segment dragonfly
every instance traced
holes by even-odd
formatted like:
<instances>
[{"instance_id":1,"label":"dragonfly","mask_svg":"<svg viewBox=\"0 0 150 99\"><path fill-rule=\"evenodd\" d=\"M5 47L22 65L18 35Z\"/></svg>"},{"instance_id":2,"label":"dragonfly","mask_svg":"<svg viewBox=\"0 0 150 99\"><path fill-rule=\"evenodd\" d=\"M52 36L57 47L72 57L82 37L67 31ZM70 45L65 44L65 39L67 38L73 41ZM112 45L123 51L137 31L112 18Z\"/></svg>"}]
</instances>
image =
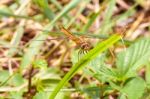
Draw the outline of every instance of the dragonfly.
<instances>
[{"instance_id":1,"label":"dragonfly","mask_svg":"<svg viewBox=\"0 0 150 99\"><path fill-rule=\"evenodd\" d=\"M92 44L91 44L83 39L84 38L77 37L74 35L72 34L74 33L72 33L67 29L62 26L60 26L61 32L63 32L68 38L76 43L76 45L78 45L80 49L79 52L79 54L84 53L86 53L93 48Z\"/></svg>"},{"instance_id":2,"label":"dragonfly","mask_svg":"<svg viewBox=\"0 0 150 99\"><path fill-rule=\"evenodd\" d=\"M81 49L79 51L78 54L85 54L86 53L93 48L92 44L91 43L86 41L84 38L78 37L76 36L67 29L62 26L59 26L62 33L63 32L67 38L75 42L78 47L79 48ZM1 46L0 44L0 48L15 48L16 50L20 50L18 49L22 50L24 50L22 49L26 47L19 48L21 47L14 47L10 45L11 46ZM56 38L52 39L47 39L50 40L63 39L61 38ZM44 41L42 40L32 40L35 41ZM43 31L43 30L38 29L39 31ZM34 47L28 47L31 48L36 48ZM50 32L48 31L44 31L45 32Z\"/></svg>"}]
</instances>

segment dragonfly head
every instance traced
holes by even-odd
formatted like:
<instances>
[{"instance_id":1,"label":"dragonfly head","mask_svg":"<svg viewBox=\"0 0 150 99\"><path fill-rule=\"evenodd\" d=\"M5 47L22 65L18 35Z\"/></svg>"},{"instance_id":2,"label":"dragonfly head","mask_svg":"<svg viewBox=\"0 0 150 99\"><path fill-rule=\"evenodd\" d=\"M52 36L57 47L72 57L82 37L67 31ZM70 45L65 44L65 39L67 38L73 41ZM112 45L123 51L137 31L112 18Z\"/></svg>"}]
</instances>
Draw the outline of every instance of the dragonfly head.
<instances>
[{"instance_id":1,"label":"dragonfly head","mask_svg":"<svg viewBox=\"0 0 150 99\"><path fill-rule=\"evenodd\" d=\"M82 42L81 47L82 50L88 51L93 48L90 43L86 42Z\"/></svg>"}]
</instances>

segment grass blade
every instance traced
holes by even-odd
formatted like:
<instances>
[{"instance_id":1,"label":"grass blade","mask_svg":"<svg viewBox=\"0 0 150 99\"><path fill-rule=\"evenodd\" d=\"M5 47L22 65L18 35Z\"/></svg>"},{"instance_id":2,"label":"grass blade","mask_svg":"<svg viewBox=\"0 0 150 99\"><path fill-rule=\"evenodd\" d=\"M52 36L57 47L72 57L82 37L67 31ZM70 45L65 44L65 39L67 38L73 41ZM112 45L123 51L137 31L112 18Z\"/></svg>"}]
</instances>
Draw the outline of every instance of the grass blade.
<instances>
[{"instance_id":1,"label":"grass blade","mask_svg":"<svg viewBox=\"0 0 150 99\"><path fill-rule=\"evenodd\" d=\"M62 7L58 1L56 0L50 0L60 11L62 8Z\"/></svg>"},{"instance_id":2,"label":"grass blade","mask_svg":"<svg viewBox=\"0 0 150 99\"><path fill-rule=\"evenodd\" d=\"M65 27L69 28L75 21L77 18L83 11L85 7L90 1L91 0L86 0L86 1L79 3L81 4L80 7L77 12L75 16L71 18L71 19L68 24L67 23Z\"/></svg>"},{"instance_id":3,"label":"grass blade","mask_svg":"<svg viewBox=\"0 0 150 99\"><path fill-rule=\"evenodd\" d=\"M80 0L72 0L59 14L53 19L55 20L52 20L50 24L49 24L45 27L46 31L48 28L49 30L51 26L55 24L54 23L58 20L63 16L65 15L72 9L80 2L82 1Z\"/></svg>"},{"instance_id":4,"label":"grass blade","mask_svg":"<svg viewBox=\"0 0 150 99\"><path fill-rule=\"evenodd\" d=\"M18 47L19 43L20 42L24 32L23 25L24 27L24 20L23 20L18 27L16 31L14 36L13 37L11 41L11 46L14 46L8 50L7 56L10 57L12 57L17 51L17 49L16 49ZM15 47L17 47L15 48L13 47Z\"/></svg>"},{"instance_id":5,"label":"grass blade","mask_svg":"<svg viewBox=\"0 0 150 99\"><path fill-rule=\"evenodd\" d=\"M107 10L105 14L103 22L101 27L98 31L98 33L102 33L105 34L111 29L112 25L113 24L110 24L113 13L115 7L116 1L117 0L110 0L108 6Z\"/></svg>"},{"instance_id":6,"label":"grass blade","mask_svg":"<svg viewBox=\"0 0 150 99\"><path fill-rule=\"evenodd\" d=\"M43 11L43 12L47 17L50 21L51 20L53 19L55 15L51 9L49 8L48 1L46 0L37 0L34 2L36 2Z\"/></svg>"},{"instance_id":7,"label":"grass blade","mask_svg":"<svg viewBox=\"0 0 150 99\"><path fill-rule=\"evenodd\" d=\"M73 74L74 76L76 72L84 66L91 61L97 56L101 53L106 50L121 38L120 35L116 34L112 36L108 39L98 44L97 46L84 56L83 56L79 62L74 65L71 69L59 83L52 93L49 99L54 99L57 94L59 91L64 85L66 83L73 77Z\"/></svg>"},{"instance_id":8,"label":"grass blade","mask_svg":"<svg viewBox=\"0 0 150 99\"><path fill-rule=\"evenodd\" d=\"M90 27L95 21L102 12L106 7L106 2L102 2L104 3L102 4L100 9L98 9L100 10L91 14L88 20L88 23L86 24L85 25L81 31L84 33L87 32L87 31Z\"/></svg>"}]
</instances>

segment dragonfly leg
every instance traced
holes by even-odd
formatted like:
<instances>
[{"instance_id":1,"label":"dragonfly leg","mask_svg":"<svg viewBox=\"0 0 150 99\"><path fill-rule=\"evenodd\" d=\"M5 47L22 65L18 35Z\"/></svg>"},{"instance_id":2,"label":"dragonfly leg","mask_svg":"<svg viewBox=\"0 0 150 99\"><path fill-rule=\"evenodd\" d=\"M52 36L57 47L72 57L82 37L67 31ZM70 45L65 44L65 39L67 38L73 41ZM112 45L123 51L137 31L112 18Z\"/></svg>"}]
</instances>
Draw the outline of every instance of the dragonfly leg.
<instances>
[{"instance_id":1,"label":"dragonfly leg","mask_svg":"<svg viewBox=\"0 0 150 99\"><path fill-rule=\"evenodd\" d=\"M80 49L78 53L78 62L80 58L81 53L82 55L82 50Z\"/></svg>"}]
</instances>

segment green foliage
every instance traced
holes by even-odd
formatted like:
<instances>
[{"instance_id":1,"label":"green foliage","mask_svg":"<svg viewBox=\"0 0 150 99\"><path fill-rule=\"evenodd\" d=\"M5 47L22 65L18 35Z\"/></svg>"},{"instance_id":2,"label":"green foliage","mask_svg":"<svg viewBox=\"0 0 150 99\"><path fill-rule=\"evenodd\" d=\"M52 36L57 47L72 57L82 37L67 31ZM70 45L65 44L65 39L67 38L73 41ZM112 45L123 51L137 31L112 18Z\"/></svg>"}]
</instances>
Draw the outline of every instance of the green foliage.
<instances>
[{"instance_id":1,"label":"green foliage","mask_svg":"<svg viewBox=\"0 0 150 99\"><path fill-rule=\"evenodd\" d=\"M24 54L21 64L21 68L24 69L22 68L27 68L28 65L29 67L29 65L33 60L35 56L36 55L37 55L44 41L48 37L47 32L45 33L46 32L42 33L36 36L32 42L30 43L28 51ZM62 17L65 15L72 9L81 1L79 0L72 0L67 6L66 5L62 11L61 9L61 12L48 24L44 27L44 30L51 30L54 25L55 25L56 21L57 21ZM44 40L42 41L37 41L35 40Z\"/></svg>"},{"instance_id":2,"label":"green foliage","mask_svg":"<svg viewBox=\"0 0 150 99\"><path fill-rule=\"evenodd\" d=\"M115 35L112 36L108 39L98 44L97 45L95 48L90 51L79 60L79 62L77 62L65 76L57 86L52 93L50 97L50 99L54 99L57 94L59 91L64 85L66 83L71 79L72 76L73 78L73 74L74 76L76 72L84 66L91 61L101 53L111 46L121 38L120 35L115 34Z\"/></svg>"},{"instance_id":3,"label":"green foliage","mask_svg":"<svg viewBox=\"0 0 150 99\"><path fill-rule=\"evenodd\" d=\"M47 69L48 64L47 64L46 60L44 60L40 59L42 60L38 59L40 60L36 60L33 62L33 66L34 68Z\"/></svg>"},{"instance_id":4,"label":"green foliage","mask_svg":"<svg viewBox=\"0 0 150 99\"><path fill-rule=\"evenodd\" d=\"M43 12L47 17L49 20L52 20L54 17L55 16L53 12L49 7L48 4L48 0L34 0L39 6L43 11Z\"/></svg>"},{"instance_id":5,"label":"green foliage","mask_svg":"<svg viewBox=\"0 0 150 99\"><path fill-rule=\"evenodd\" d=\"M15 73L17 74L14 74L12 78L11 78L9 82L10 84L10 85L14 86L18 86L22 85L25 81L25 80L20 73Z\"/></svg>"},{"instance_id":6,"label":"green foliage","mask_svg":"<svg viewBox=\"0 0 150 99\"><path fill-rule=\"evenodd\" d=\"M116 0L109 0L107 7L108 5L108 7L104 16L105 19L104 20L102 24L102 26L98 31L99 35L101 33L105 34L112 28L112 24L110 24L112 15L113 15L114 8L115 6Z\"/></svg>"},{"instance_id":7,"label":"green foliage","mask_svg":"<svg viewBox=\"0 0 150 99\"><path fill-rule=\"evenodd\" d=\"M49 92L39 92L32 98L35 99L49 99ZM56 98L54 99L64 99L64 93L60 92ZM66 99L67 99L67 98L66 97Z\"/></svg>"},{"instance_id":8,"label":"green foliage","mask_svg":"<svg viewBox=\"0 0 150 99\"><path fill-rule=\"evenodd\" d=\"M9 72L4 70L0 72L0 82L1 84L0 85L6 81L9 77Z\"/></svg>"},{"instance_id":9,"label":"green foliage","mask_svg":"<svg viewBox=\"0 0 150 99\"><path fill-rule=\"evenodd\" d=\"M111 57L109 52L107 50L111 46L121 38L123 38L114 32L118 26L125 24L129 25L129 31L132 30L133 26L131 22L138 21L138 13L144 13L145 17L134 30L146 32L136 36L146 36L150 29L150 26L147 26L147 12L146 11L149 7L148 0L132 0L134 1L121 0L125 3L124 7L119 1L113 0L89 0L19 0L0 0L0 99L10 98L19 99L23 99L24 93L28 93L30 78L31 75L31 87L34 87L36 91L35 95L32 99L70 99L73 93L78 93L86 99L97 99L102 98L106 99L112 96L117 96L118 99L150 99L150 64L149 60L150 56L150 38L142 38L133 44L133 41L124 40L125 44L132 45L116 54L115 62L110 61ZM55 40L54 43L46 40L50 36L57 36L58 38L63 35L58 28L59 25L66 27L75 35L89 37L91 44L95 46L94 49L90 50L88 53L79 55L78 51L70 47L69 43L64 41L57 47L57 43L62 40ZM47 47L47 45L43 47L45 40L47 44L52 43L52 46L48 47L46 51L42 51ZM80 69L84 69L79 74L80 77L73 77ZM57 58L58 65L53 67L53 62L55 65L55 58ZM96 44L99 39L107 39L97 44ZM46 56L49 50L53 55ZM118 43L111 48L117 49ZM72 55L70 59L70 53L73 50L75 50ZM145 74L141 74L141 69L144 70ZM33 67L32 73L30 73L30 68ZM72 67L70 68L70 60L72 63ZM31 25L35 23L35 27ZM108 35L110 34L115 34L112 36ZM42 56L42 60L38 58ZM66 84L65 89L63 89L65 84ZM68 74L65 72L69 70ZM69 61L69 67L68 64L68 59ZM135 36L134 34L130 36Z\"/></svg>"},{"instance_id":10,"label":"green foliage","mask_svg":"<svg viewBox=\"0 0 150 99\"><path fill-rule=\"evenodd\" d=\"M134 74L137 69L141 68L141 66L146 65L149 59L150 55L150 41L148 37L147 39L143 39L138 41L127 49L128 50L125 50L117 55L116 65L118 70L118 73L121 78L121 79L125 79L127 77L132 76L132 74Z\"/></svg>"},{"instance_id":11,"label":"green foliage","mask_svg":"<svg viewBox=\"0 0 150 99\"><path fill-rule=\"evenodd\" d=\"M14 92L10 92L10 94L11 98L19 99L23 99L22 94L23 96L23 92L21 91L17 92L18 93Z\"/></svg>"},{"instance_id":12,"label":"green foliage","mask_svg":"<svg viewBox=\"0 0 150 99\"><path fill-rule=\"evenodd\" d=\"M8 15L12 14L12 10L6 6L0 6L0 20L1 18L1 17L5 15L6 16L10 16Z\"/></svg>"},{"instance_id":13,"label":"green foliage","mask_svg":"<svg viewBox=\"0 0 150 99\"><path fill-rule=\"evenodd\" d=\"M23 35L24 30L22 25L19 25L16 31L14 36L13 37L11 41L11 46L12 46L9 50L7 54L8 57L12 57L17 51L17 50L19 43L20 42Z\"/></svg>"},{"instance_id":14,"label":"green foliage","mask_svg":"<svg viewBox=\"0 0 150 99\"><path fill-rule=\"evenodd\" d=\"M146 81L145 81L140 77L137 75L137 71L140 67L141 68L148 63L150 55L150 39L148 38L143 38L130 46L129 48L123 50L122 52L118 53L116 63L116 68L108 68L108 66L107 65L103 63L99 64L100 65L97 69L96 67L97 65L97 61L93 64L91 68L92 68L94 76L97 80L104 83L105 84L106 82L109 83L112 88L112 90L116 90L120 92L120 99L126 99L127 96L127 99L138 99L142 96L145 91L146 87ZM106 89L104 93L108 93ZM103 59L102 56L101 58Z\"/></svg>"},{"instance_id":15,"label":"green foliage","mask_svg":"<svg viewBox=\"0 0 150 99\"><path fill-rule=\"evenodd\" d=\"M146 66L146 75L145 76L147 87L150 88L150 63L148 62Z\"/></svg>"},{"instance_id":16,"label":"green foliage","mask_svg":"<svg viewBox=\"0 0 150 99\"><path fill-rule=\"evenodd\" d=\"M120 91L122 91L120 92L128 98L126 99L139 99L143 94L146 87L145 81L141 78L140 77L136 77L134 78L133 78L127 82L126 83Z\"/></svg>"},{"instance_id":17,"label":"green foliage","mask_svg":"<svg viewBox=\"0 0 150 99\"><path fill-rule=\"evenodd\" d=\"M86 33L89 28L93 23L94 21L95 23L96 18L99 16L100 12L95 12L97 13L92 13L89 18L88 22L82 29L82 33Z\"/></svg>"},{"instance_id":18,"label":"green foliage","mask_svg":"<svg viewBox=\"0 0 150 99\"><path fill-rule=\"evenodd\" d=\"M36 95L32 98L35 99L48 99L49 95L47 92L38 92L40 93L36 93Z\"/></svg>"},{"instance_id":19,"label":"green foliage","mask_svg":"<svg viewBox=\"0 0 150 99\"><path fill-rule=\"evenodd\" d=\"M100 95L100 93L101 89L96 86L92 86L90 85L89 87L85 87L84 85L84 89L81 89L81 91L85 93L90 97L93 99L99 99Z\"/></svg>"}]
</instances>

